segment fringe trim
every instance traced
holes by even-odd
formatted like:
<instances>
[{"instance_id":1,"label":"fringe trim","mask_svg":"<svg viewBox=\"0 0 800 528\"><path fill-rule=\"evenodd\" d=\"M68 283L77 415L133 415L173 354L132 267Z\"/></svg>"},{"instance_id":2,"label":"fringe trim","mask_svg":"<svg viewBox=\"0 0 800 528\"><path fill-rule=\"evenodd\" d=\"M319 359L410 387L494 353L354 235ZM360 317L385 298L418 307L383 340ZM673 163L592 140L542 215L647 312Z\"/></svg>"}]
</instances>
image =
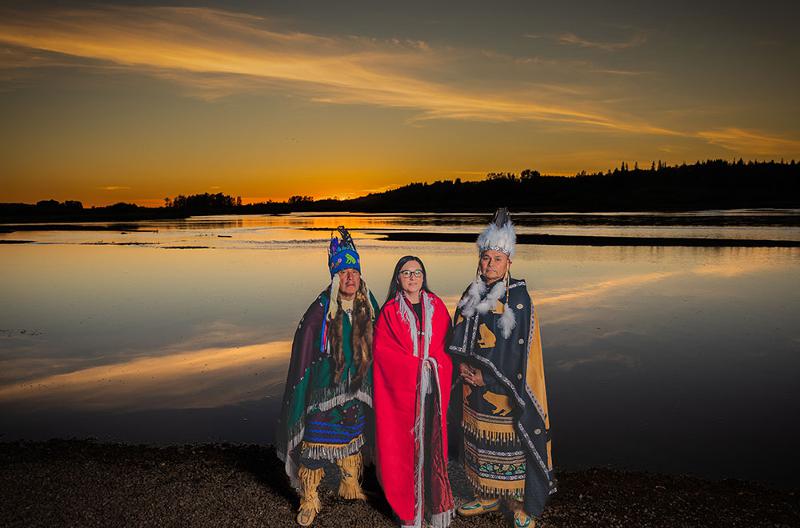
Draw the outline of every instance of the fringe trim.
<instances>
[{"instance_id":1,"label":"fringe trim","mask_svg":"<svg viewBox=\"0 0 800 528\"><path fill-rule=\"evenodd\" d=\"M313 391L311 395L310 402L306 409L307 413L317 410L324 412L355 399L361 401L372 408L372 397L370 393L364 390L363 385L357 392L353 393L347 390L349 383L349 379L332 388L318 389Z\"/></svg>"},{"instance_id":2,"label":"fringe trim","mask_svg":"<svg viewBox=\"0 0 800 528\"><path fill-rule=\"evenodd\" d=\"M469 426L465 422L461 425L474 437L494 443L504 443L508 444L518 442L517 435L513 432L503 432L479 430Z\"/></svg>"},{"instance_id":3,"label":"fringe trim","mask_svg":"<svg viewBox=\"0 0 800 528\"><path fill-rule=\"evenodd\" d=\"M514 430L513 424L508 424L507 426L491 424L497 427L508 430L492 430L487 427L482 427L481 422L465 414L462 420L462 428L473 437L495 443L513 443L518 441L518 436Z\"/></svg>"},{"instance_id":4,"label":"fringe trim","mask_svg":"<svg viewBox=\"0 0 800 528\"><path fill-rule=\"evenodd\" d=\"M483 430L479 431L471 430L465 426L466 429L476 438L497 444L513 444L518 441L516 435L513 433L505 433Z\"/></svg>"},{"instance_id":5,"label":"fringe trim","mask_svg":"<svg viewBox=\"0 0 800 528\"><path fill-rule=\"evenodd\" d=\"M397 301L398 311L402 320L404 320L408 328L413 348L413 353L414 357L419 357L418 342L418 338L415 320L416 318L411 309L407 304L402 291L399 291L397 295Z\"/></svg>"},{"instance_id":6,"label":"fringe trim","mask_svg":"<svg viewBox=\"0 0 800 528\"><path fill-rule=\"evenodd\" d=\"M440 513L432 514L429 521L426 523L421 523L405 525L401 525L401 528L420 528L429 526L433 528L445 528L449 527L452 521L456 516L455 510L451 509Z\"/></svg>"},{"instance_id":7,"label":"fringe trim","mask_svg":"<svg viewBox=\"0 0 800 528\"><path fill-rule=\"evenodd\" d=\"M452 520L455 516L455 510L450 510L432 515L429 522L433 528L447 528L451 524Z\"/></svg>"},{"instance_id":8,"label":"fringe trim","mask_svg":"<svg viewBox=\"0 0 800 528\"><path fill-rule=\"evenodd\" d=\"M285 471L290 481L291 486L296 490L301 491L301 483L298 477L298 467L291 454L294 450L301 442L305 432L304 424L301 422L290 430L288 437L289 438L285 451L278 449L276 450L278 458L285 463Z\"/></svg>"},{"instance_id":9,"label":"fringe trim","mask_svg":"<svg viewBox=\"0 0 800 528\"><path fill-rule=\"evenodd\" d=\"M414 357L420 357L417 329L415 322L416 318L412 310L408 305L402 292L398 292L396 298L399 314L408 326L410 338L412 342ZM424 320L420 322L420 329L423 333L424 338L423 341L424 349L422 358L427 358L429 354L430 343L432 338L432 320L434 312L434 307L430 296L424 291L420 291L420 299L424 306Z\"/></svg>"},{"instance_id":10,"label":"fringe trim","mask_svg":"<svg viewBox=\"0 0 800 528\"><path fill-rule=\"evenodd\" d=\"M341 478L338 493L342 498L350 500L367 500L363 492L360 484L363 472L363 459L361 453L358 452L349 456L338 459L337 464L340 470Z\"/></svg>"},{"instance_id":11,"label":"fringe trim","mask_svg":"<svg viewBox=\"0 0 800 528\"><path fill-rule=\"evenodd\" d=\"M360 389L354 397L371 408L373 407L373 402L371 394L365 391Z\"/></svg>"},{"instance_id":12,"label":"fringe trim","mask_svg":"<svg viewBox=\"0 0 800 528\"><path fill-rule=\"evenodd\" d=\"M430 334L428 331L426 346L424 352L426 356L422 363L417 389L418 415L413 429L416 453L414 486L415 502L415 518L412 525L402 525L402 528L422 528L429 525L423 522L424 514L423 479L425 451L425 422L426 398L430 396L435 388L431 386L434 382L438 393L439 411L441 415L441 388L438 375L438 364L434 358L427 357ZM447 528L455 515L452 509L444 512L432 514L429 524L436 528ZM432 316L432 307L430 312Z\"/></svg>"},{"instance_id":13,"label":"fringe trim","mask_svg":"<svg viewBox=\"0 0 800 528\"><path fill-rule=\"evenodd\" d=\"M341 459L357 453L360 457L359 451L365 442L363 434L361 434L348 444L331 444L303 442L301 448L304 457L316 460L331 460Z\"/></svg>"},{"instance_id":14,"label":"fringe trim","mask_svg":"<svg viewBox=\"0 0 800 528\"><path fill-rule=\"evenodd\" d=\"M429 355L430 345L432 337L432 320L434 313L434 307L430 296L425 292L421 292L423 303L425 310L425 319L422 325L425 333L424 338L424 358L428 359Z\"/></svg>"},{"instance_id":15,"label":"fringe trim","mask_svg":"<svg viewBox=\"0 0 800 528\"><path fill-rule=\"evenodd\" d=\"M298 476L301 483L302 493L299 510L312 510L315 514L320 512L321 508L321 503L317 489L325 473L324 468L310 469L304 466L300 466L298 472Z\"/></svg>"},{"instance_id":16,"label":"fringe trim","mask_svg":"<svg viewBox=\"0 0 800 528\"><path fill-rule=\"evenodd\" d=\"M477 476L471 471L465 471L466 476L476 495L476 496L510 498L516 500L520 494L524 493L524 485L518 488L503 488L483 485L479 481Z\"/></svg>"},{"instance_id":17,"label":"fringe trim","mask_svg":"<svg viewBox=\"0 0 800 528\"><path fill-rule=\"evenodd\" d=\"M425 445L424 443L425 433L425 404L426 396L430 390L431 377L430 362L424 360L421 366L420 378L417 389L417 402L418 406L417 417L414 427L414 435L416 447L417 460L415 462L415 480L414 484L415 502L415 513L414 526L421 526L424 510L423 481L423 472Z\"/></svg>"},{"instance_id":18,"label":"fringe trim","mask_svg":"<svg viewBox=\"0 0 800 528\"><path fill-rule=\"evenodd\" d=\"M325 401L310 405L306 409L306 414L314 408L324 412L353 399L357 399L372 408L373 404L372 395L362 387L354 394L346 391L347 383L343 383L331 389L316 390L311 396L321 397ZM291 454L303 440L305 432L304 420L299 420L287 433L288 441L284 451L281 445L276 449L278 458L284 462L286 472L292 487L299 491L301 490L301 483L298 477L298 466ZM318 459L334 460L335 456L322 456ZM345 452L342 457L352 453ZM361 440L363 446L363 436Z\"/></svg>"}]
</instances>

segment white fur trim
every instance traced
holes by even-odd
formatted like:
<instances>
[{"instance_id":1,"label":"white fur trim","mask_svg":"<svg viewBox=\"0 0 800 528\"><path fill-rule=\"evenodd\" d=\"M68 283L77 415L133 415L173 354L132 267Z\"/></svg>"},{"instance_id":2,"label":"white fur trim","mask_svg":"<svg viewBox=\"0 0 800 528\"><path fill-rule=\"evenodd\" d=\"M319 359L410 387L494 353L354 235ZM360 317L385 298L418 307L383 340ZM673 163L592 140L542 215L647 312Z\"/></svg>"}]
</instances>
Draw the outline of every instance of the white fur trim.
<instances>
[{"instance_id":1,"label":"white fur trim","mask_svg":"<svg viewBox=\"0 0 800 528\"><path fill-rule=\"evenodd\" d=\"M515 313L508 303L504 306L504 311L499 320L498 324L502 332L503 337L507 340L510 336L512 331L516 325Z\"/></svg>"},{"instance_id":2,"label":"white fur trim","mask_svg":"<svg viewBox=\"0 0 800 528\"><path fill-rule=\"evenodd\" d=\"M338 304L339 288L340 282L338 276L334 275L331 282L331 288L329 298L329 303L327 317L329 320L333 320L338 312L339 302Z\"/></svg>"},{"instance_id":3,"label":"white fur trim","mask_svg":"<svg viewBox=\"0 0 800 528\"><path fill-rule=\"evenodd\" d=\"M497 301L506 293L506 286L504 281L499 281L486 293L487 288L482 279L478 276L475 280L459 303L458 307L461 308L461 313L466 317L471 317L476 312L484 314L495 308Z\"/></svg>"}]
</instances>

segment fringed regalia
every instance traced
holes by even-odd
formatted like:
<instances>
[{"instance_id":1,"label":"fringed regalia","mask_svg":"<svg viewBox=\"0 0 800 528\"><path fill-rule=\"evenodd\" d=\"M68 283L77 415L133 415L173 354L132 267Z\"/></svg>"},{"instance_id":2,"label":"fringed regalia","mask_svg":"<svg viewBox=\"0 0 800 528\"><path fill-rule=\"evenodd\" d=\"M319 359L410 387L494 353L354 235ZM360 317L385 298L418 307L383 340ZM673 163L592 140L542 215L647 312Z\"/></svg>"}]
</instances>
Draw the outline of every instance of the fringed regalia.
<instances>
[{"instance_id":1,"label":"fringed regalia","mask_svg":"<svg viewBox=\"0 0 800 528\"><path fill-rule=\"evenodd\" d=\"M361 450L366 441L365 437L372 404L372 359L373 329L378 306L361 275L360 258L351 236L344 226L338 226L338 235L332 235L328 251L328 267L332 283L310 306L301 320L295 333L276 440L277 454L285 463L285 469L292 485L302 493L297 521L301 526L310 526L321 507L317 487L324 475L323 461L336 462L341 474L339 495L346 499L365 499L360 484L363 465ZM356 292L347 300L340 295L341 285L356 286Z\"/></svg>"},{"instance_id":2,"label":"fringed regalia","mask_svg":"<svg viewBox=\"0 0 800 528\"><path fill-rule=\"evenodd\" d=\"M463 398L453 410L456 417L460 414L464 437L463 452L466 473L477 494L484 497L503 496L523 501L523 508L529 515L540 516L548 497L556 491L551 455L549 424L538 319L524 281L508 278L488 287L480 277L465 292L456 311L454 329L449 349L454 356L481 370L485 386L474 387L462 382L461 392Z\"/></svg>"},{"instance_id":3,"label":"fringed regalia","mask_svg":"<svg viewBox=\"0 0 800 528\"><path fill-rule=\"evenodd\" d=\"M450 316L444 303L432 293L421 291L422 321L418 319L406 297L400 293L384 305L376 324L374 339L374 357L377 464L379 478L387 500L399 518L402 526L421 528L427 514L430 524L436 528L447 528L455 511L447 470L447 445L446 412L451 390L452 362L444 350L450 325Z\"/></svg>"},{"instance_id":4,"label":"fringed regalia","mask_svg":"<svg viewBox=\"0 0 800 528\"><path fill-rule=\"evenodd\" d=\"M300 489L298 470L300 459L325 460L333 461L358 452L365 443L365 427L372 405L372 367L368 369L359 383L353 383L357 368L353 359L353 325L347 316L341 317L341 338L344 357L344 369L339 381L336 380L330 346L330 320L326 320L330 302L329 293L326 289L310 306L299 323L294 338L276 443L279 457L285 461L286 472L293 486ZM378 307L374 298L370 293L371 313L377 313Z\"/></svg>"}]
</instances>

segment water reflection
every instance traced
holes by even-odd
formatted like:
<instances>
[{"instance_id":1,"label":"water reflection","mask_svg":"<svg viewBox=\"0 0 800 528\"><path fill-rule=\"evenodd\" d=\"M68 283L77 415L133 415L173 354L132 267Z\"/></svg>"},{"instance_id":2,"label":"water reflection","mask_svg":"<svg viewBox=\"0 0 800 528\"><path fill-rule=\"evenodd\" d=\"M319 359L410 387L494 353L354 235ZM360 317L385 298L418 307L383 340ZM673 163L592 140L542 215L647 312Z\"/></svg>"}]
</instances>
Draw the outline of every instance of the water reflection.
<instances>
[{"instance_id":1,"label":"water reflection","mask_svg":"<svg viewBox=\"0 0 800 528\"><path fill-rule=\"evenodd\" d=\"M230 348L214 348L189 351L154 357L133 358L128 361L87 368L6 385L0 388L0 404L21 404L31 409L52 408L67 408L79 410L131 410L218 407L279 394L285 380L287 361L291 345L287 340Z\"/></svg>"},{"instance_id":2,"label":"water reflection","mask_svg":"<svg viewBox=\"0 0 800 528\"><path fill-rule=\"evenodd\" d=\"M38 244L0 246L0 419L3 439L84 436L150 442L223 440L247 442L270 442L292 336L300 315L329 280L325 265L326 231L306 230L340 223L389 229L404 228L409 218L298 217L213 218L159 227L158 233L34 232ZM791 482L800 472L793 456L800 429L793 418L800 410L800 392L795 381L800 371L800 249L520 246L511 273L528 280L541 318L557 466L568 467L610 464L661 471L677 471ZM416 253L426 262L430 284L452 310L464 287L475 277L475 245L447 243L391 243L356 234L367 284L382 302L396 258ZM86 245L82 242L115 241L153 242L134 246ZM164 246L206 245L214 249L161 251Z\"/></svg>"},{"instance_id":3,"label":"water reflection","mask_svg":"<svg viewBox=\"0 0 800 528\"><path fill-rule=\"evenodd\" d=\"M144 245L159 247L203 247L219 249L240 249L271 247L277 244L313 243L324 240L336 226L345 224L361 238L375 239L390 231L452 232L477 234L487 219L487 215L473 214L372 214L330 213L322 214L200 216L183 219L149 220L118 225L113 222L100 222L63 224L65 230L21 231L0 234L0 240L11 241L31 240L35 243ZM514 215L519 233L580 236L787 240L800 240L800 210L743 210L739 211L705 211L689 213L528 213Z\"/></svg>"}]
</instances>

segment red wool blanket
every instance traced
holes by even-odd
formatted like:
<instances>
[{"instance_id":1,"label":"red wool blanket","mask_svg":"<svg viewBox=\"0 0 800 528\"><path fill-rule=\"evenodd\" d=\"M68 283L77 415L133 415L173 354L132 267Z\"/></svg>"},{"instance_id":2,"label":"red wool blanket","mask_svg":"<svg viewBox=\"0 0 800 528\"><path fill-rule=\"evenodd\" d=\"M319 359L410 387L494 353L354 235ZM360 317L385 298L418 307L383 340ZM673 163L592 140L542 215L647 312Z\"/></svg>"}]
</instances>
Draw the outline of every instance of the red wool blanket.
<instances>
[{"instance_id":1,"label":"red wool blanket","mask_svg":"<svg viewBox=\"0 0 800 528\"><path fill-rule=\"evenodd\" d=\"M452 361L444 349L451 320L446 307L439 298L428 292L422 292L422 321L418 320L409 302L402 294L386 303L377 321L374 336L374 400L378 475L386 497L403 524L419 526L424 510L425 486L429 487L430 503L428 507L439 525L447 526L454 506L447 473L447 442L446 411L449 401L452 370ZM426 409L433 412L431 417L422 416Z\"/></svg>"}]
</instances>

